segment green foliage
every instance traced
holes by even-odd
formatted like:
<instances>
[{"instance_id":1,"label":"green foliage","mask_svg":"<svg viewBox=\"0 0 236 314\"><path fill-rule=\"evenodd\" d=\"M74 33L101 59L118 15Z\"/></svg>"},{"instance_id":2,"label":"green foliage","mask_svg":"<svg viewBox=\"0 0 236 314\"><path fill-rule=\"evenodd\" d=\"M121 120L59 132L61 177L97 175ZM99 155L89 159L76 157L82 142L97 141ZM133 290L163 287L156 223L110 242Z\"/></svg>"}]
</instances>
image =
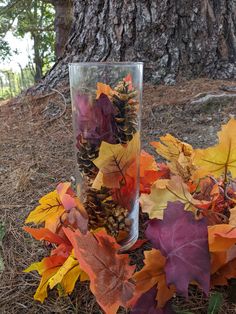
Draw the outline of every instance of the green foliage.
<instances>
[{"instance_id":1,"label":"green foliage","mask_svg":"<svg viewBox=\"0 0 236 314\"><path fill-rule=\"evenodd\" d=\"M24 69L20 67L20 71L18 72L14 72L11 70L1 70L0 73L0 99L7 99L9 98L17 95L22 91L33 85L34 81L34 69L28 65L28 66L24 68Z\"/></svg>"},{"instance_id":2,"label":"green foliage","mask_svg":"<svg viewBox=\"0 0 236 314\"><path fill-rule=\"evenodd\" d=\"M46 1L42 0L26 0L22 1L18 0L0 0L0 37L4 38L4 37L9 30L17 37L24 37L26 33L30 33L33 42L34 50L34 61L35 81L39 80L44 73L48 70L55 59L55 44L54 21L54 9L52 5ZM9 46L5 45L4 40L0 41L1 58L6 59L9 54Z\"/></svg>"},{"instance_id":3,"label":"green foliage","mask_svg":"<svg viewBox=\"0 0 236 314\"><path fill-rule=\"evenodd\" d=\"M223 301L223 297L221 293L219 292L214 292L211 296L209 300L209 302L207 314L215 314L220 313L220 309L222 305Z\"/></svg>"}]
</instances>

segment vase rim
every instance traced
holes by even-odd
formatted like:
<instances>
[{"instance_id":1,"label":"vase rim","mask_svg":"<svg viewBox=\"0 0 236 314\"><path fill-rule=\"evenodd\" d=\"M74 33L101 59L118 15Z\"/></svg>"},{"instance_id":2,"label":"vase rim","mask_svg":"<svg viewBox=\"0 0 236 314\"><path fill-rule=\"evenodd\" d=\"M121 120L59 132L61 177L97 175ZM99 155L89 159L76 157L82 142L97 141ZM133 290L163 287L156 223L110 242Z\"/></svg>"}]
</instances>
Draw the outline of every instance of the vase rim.
<instances>
[{"instance_id":1,"label":"vase rim","mask_svg":"<svg viewBox=\"0 0 236 314\"><path fill-rule=\"evenodd\" d=\"M97 66L101 65L108 66L127 66L142 65L145 63L141 62L137 62L125 61L121 62L105 61L99 62L93 61L95 62L75 62L69 63L69 67L76 66Z\"/></svg>"}]
</instances>

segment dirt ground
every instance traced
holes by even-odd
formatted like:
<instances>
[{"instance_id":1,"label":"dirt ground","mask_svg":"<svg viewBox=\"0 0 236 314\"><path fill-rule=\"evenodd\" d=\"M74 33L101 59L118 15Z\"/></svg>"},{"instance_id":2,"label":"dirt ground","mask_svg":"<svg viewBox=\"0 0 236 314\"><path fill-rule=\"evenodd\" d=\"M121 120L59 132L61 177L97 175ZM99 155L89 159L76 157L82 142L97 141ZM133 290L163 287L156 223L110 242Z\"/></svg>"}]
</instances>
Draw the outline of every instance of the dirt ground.
<instances>
[{"instance_id":1,"label":"dirt ground","mask_svg":"<svg viewBox=\"0 0 236 314\"><path fill-rule=\"evenodd\" d=\"M5 268L4 272L0 273L0 314L37 313L102 313L90 292L87 284L78 284L78 289L69 297L58 299L56 292L50 292L49 297L44 304L33 301L33 295L38 284L39 276L34 273L26 274L22 272L28 265L43 258L47 253L47 248L31 239L22 229L26 216L37 204L38 199L49 191L53 190L59 181L69 181L73 175L75 167L72 136L71 113L69 94L67 88L63 93L66 99L66 104L61 95L55 92L37 99L28 97L0 103L0 223L5 223L6 233L0 251L4 258ZM216 133L219 129L221 124L227 122L229 118L236 115L236 99L220 101L216 99L200 104L191 104L191 100L200 98L207 93L219 94L226 93L232 95L236 91L222 91L223 86L236 86L236 82L216 81L204 79L194 81L190 81L174 86L152 86L146 85L144 89L143 102L142 128L143 148L152 152L149 142L168 132L189 143L196 147L206 147L216 142ZM202 294L191 291L189 300L185 302L180 297L174 301L181 313L207 313L207 300ZM228 289L223 289L225 300L221 313L236 313L236 305L228 302ZM133 257L142 263L142 254L141 250Z\"/></svg>"}]
</instances>

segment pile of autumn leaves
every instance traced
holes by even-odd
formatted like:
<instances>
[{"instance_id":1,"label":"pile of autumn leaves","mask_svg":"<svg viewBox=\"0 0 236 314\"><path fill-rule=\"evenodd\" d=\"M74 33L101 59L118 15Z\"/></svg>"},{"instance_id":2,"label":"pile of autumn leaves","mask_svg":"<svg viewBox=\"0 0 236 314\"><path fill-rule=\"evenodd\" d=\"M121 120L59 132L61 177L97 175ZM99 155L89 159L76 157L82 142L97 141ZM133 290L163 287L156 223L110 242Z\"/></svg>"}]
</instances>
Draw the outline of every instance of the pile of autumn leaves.
<instances>
[{"instance_id":1,"label":"pile of autumn leaves","mask_svg":"<svg viewBox=\"0 0 236 314\"><path fill-rule=\"evenodd\" d=\"M39 205L27 218L26 223L44 224L43 228L24 227L35 239L44 241L52 246L51 254L40 262L31 265L25 272L36 270L42 277L34 298L42 302L47 297L48 289L57 288L60 295L71 294L77 281L90 280L90 288L104 312L114 314L120 306L132 309L132 313L171 313L170 299L177 293L187 297L189 284L198 285L207 295L210 288L220 285L227 285L230 278L236 278L236 152L236 120L232 119L218 133L219 142L214 146L204 149L193 149L191 145L180 141L169 134L160 138L160 142L151 143L159 155L166 159L167 163L156 163L154 157L143 151L141 155L140 175L141 205L143 211L149 214L149 220L145 234L154 249L144 252L144 266L139 272L135 272L136 265L131 266L129 254L119 254L120 247L114 238L108 235L105 230L87 230L88 217L82 204L70 187L70 183L61 183L55 190L42 198Z\"/></svg>"}]
</instances>

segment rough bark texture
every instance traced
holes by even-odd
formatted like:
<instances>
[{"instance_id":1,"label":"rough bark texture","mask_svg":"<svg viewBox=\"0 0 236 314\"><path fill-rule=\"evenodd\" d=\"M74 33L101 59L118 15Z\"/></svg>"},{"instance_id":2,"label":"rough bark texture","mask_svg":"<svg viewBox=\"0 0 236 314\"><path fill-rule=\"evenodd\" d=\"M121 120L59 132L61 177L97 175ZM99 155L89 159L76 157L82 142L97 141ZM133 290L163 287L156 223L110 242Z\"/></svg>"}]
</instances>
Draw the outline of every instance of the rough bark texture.
<instances>
[{"instance_id":1,"label":"rough bark texture","mask_svg":"<svg viewBox=\"0 0 236 314\"><path fill-rule=\"evenodd\" d=\"M68 78L68 62L87 61L124 61L145 61L145 79L156 83L163 82L167 84L174 84L179 77L192 78L200 76L206 76L214 78L236 78L236 0L118 0L92 0L88 1L80 0L74 0L74 21L70 38L67 44L64 55L48 74L42 83L36 89L41 90L55 86L62 80Z\"/></svg>"},{"instance_id":2,"label":"rough bark texture","mask_svg":"<svg viewBox=\"0 0 236 314\"><path fill-rule=\"evenodd\" d=\"M57 0L52 4L54 4L55 12L55 23L56 41L56 45L55 49L57 58L62 57L65 49L65 46L67 42L70 32L72 24L73 18L73 10L72 1L70 0Z\"/></svg>"}]
</instances>

